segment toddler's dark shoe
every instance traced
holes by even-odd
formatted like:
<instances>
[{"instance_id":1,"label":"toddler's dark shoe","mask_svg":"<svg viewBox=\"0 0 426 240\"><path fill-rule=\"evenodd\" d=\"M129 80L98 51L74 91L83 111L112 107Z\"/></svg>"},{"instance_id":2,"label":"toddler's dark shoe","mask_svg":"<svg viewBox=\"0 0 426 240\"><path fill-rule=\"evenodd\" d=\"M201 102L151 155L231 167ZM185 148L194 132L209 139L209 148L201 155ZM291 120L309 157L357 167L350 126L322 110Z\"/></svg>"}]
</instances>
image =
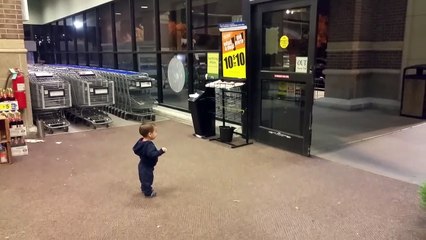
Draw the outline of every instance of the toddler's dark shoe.
<instances>
[{"instance_id":1,"label":"toddler's dark shoe","mask_svg":"<svg viewBox=\"0 0 426 240\"><path fill-rule=\"evenodd\" d=\"M146 198L152 198L156 197L157 193L156 195L156 192L153 191L150 195L145 195Z\"/></svg>"}]
</instances>

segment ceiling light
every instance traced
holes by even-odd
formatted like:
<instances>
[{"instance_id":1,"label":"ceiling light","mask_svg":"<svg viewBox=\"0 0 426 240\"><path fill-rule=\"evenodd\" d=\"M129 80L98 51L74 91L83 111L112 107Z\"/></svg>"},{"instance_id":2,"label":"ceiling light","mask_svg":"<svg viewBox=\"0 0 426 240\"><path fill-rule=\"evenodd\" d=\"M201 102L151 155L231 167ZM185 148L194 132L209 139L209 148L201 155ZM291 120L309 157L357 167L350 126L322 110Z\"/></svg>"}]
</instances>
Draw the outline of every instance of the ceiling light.
<instances>
[{"instance_id":1,"label":"ceiling light","mask_svg":"<svg viewBox=\"0 0 426 240\"><path fill-rule=\"evenodd\" d=\"M148 6L144 5L142 5L141 8L144 9L148 9Z\"/></svg>"},{"instance_id":2,"label":"ceiling light","mask_svg":"<svg viewBox=\"0 0 426 240\"><path fill-rule=\"evenodd\" d=\"M290 14L290 10L286 10L286 14Z\"/></svg>"},{"instance_id":3,"label":"ceiling light","mask_svg":"<svg viewBox=\"0 0 426 240\"><path fill-rule=\"evenodd\" d=\"M74 23L73 22L75 28L78 29L82 28L83 26L83 22L78 20L75 20Z\"/></svg>"}]
</instances>

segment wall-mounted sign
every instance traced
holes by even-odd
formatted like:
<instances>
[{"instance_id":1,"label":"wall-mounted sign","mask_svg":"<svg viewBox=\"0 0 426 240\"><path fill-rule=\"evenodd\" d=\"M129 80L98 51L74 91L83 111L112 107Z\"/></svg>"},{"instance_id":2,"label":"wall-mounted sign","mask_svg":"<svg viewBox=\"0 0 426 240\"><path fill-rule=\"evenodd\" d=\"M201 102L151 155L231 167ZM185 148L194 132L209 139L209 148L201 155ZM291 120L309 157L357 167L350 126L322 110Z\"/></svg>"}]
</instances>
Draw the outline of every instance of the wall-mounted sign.
<instances>
[{"instance_id":1,"label":"wall-mounted sign","mask_svg":"<svg viewBox=\"0 0 426 240\"><path fill-rule=\"evenodd\" d=\"M219 53L207 53L207 73L209 77L218 78L219 76Z\"/></svg>"},{"instance_id":2,"label":"wall-mounted sign","mask_svg":"<svg viewBox=\"0 0 426 240\"><path fill-rule=\"evenodd\" d=\"M295 72L300 73L307 73L308 71L308 57L296 57L296 67Z\"/></svg>"},{"instance_id":3,"label":"wall-mounted sign","mask_svg":"<svg viewBox=\"0 0 426 240\"><path fill-rule=\"evenodd\" d=\"M247 28L244 24L240 23L233 24L221 25L219 30L222 31L222 61L223 77L227 78L246 79L246 36L245 29Z\"/></svg>"},{"instance_id":4,"label":"wall-mounted sign","mask_svg":"<svg viewBox=\"0 0 426 240\"><path fill-rule=\"evenodd\" d=\"M283 35L280 39L280 47L284 49L286 49L289 45L289 38L285 35Z\"/></svg>"}]
</instances>

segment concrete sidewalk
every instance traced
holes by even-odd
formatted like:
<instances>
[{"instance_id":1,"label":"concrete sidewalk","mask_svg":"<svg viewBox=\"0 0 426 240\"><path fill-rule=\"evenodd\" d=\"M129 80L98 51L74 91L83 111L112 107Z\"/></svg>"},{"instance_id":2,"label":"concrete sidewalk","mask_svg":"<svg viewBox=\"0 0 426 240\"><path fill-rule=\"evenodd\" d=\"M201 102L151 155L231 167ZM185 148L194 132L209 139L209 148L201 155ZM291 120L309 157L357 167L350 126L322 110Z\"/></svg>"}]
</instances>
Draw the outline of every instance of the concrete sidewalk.
<instances>
[{"instance_id":1,"label":"concrete sidewalk","mask_svg":"<svg viewBox=\"0 0 426 240\"><path fill-rule=\"evenodd\" d=\"M47 137L45 143L30 145L30 156L20 159L14 165L0 165L0 239L204 239L299 239L303 240L334 239L342 240L359 239L426 239L426 213L418 207L417 186L377 175L316 158L306 158L256 143L239 149L231 149L217 142L210 142L192 137L192 127L173 121L158 122L159 136L156 142L158 147L165 146L170 150L162 157L156 169L154 186L158 193L158 198L146 199L140 195L137 173L137 159L130 150L138 136L136 126L131 126Z\"/></svg>"},{"instance_id":2,"label":"concrete sidewalk","mask_svg":"<svg viewBox=\"0 0 426 240\"><path fill-rule=\"evenodd\" d=\"M355 143L338 150L316 155L322 158L340 163L345 164L365 170L404 181L416 184L420 184L426 181L426 123L371 139Z\"/></svg>"}]
</instances>

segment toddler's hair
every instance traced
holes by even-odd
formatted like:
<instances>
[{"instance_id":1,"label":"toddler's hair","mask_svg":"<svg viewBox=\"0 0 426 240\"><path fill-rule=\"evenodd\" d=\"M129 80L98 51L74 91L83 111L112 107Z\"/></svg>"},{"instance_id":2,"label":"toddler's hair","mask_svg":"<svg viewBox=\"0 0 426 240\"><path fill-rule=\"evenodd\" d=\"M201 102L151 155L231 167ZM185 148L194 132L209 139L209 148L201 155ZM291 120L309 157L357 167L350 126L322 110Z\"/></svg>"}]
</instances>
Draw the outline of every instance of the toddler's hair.
<instances>
[{"instance_id":1,"label":"toddler's hair","mask_svg":"<svg viewBox=\"0 0 426 240\"><path fill-rule=\"evenodd\" d=\"M147 137L149 133L150 133L154 132L155 126L156 125L149 123L151 124L142 124L139 129L139 133L144 137Z\"/></svg>"}]
</instances>

